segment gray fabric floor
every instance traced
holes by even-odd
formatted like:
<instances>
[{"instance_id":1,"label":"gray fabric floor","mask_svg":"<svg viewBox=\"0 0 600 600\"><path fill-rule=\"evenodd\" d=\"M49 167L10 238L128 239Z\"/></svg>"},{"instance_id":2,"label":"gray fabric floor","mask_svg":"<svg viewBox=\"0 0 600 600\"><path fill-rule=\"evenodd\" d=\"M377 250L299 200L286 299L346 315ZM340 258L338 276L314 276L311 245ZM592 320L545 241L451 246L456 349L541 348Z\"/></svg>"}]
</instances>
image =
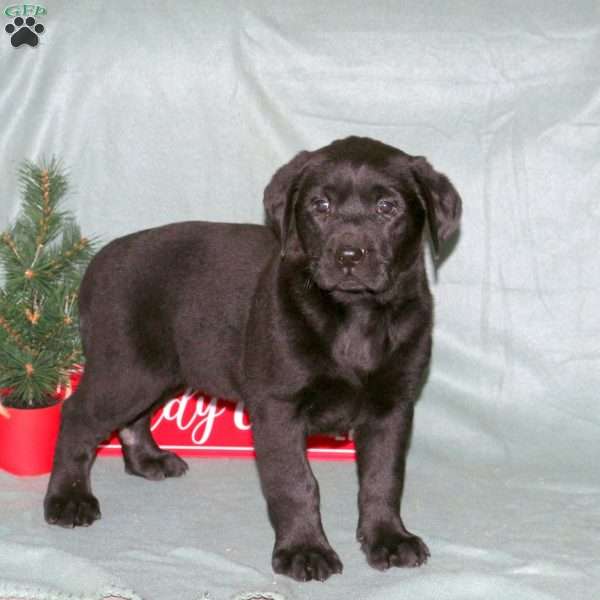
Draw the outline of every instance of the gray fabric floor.
<instances>
[{"instance_id":1,"label":"gray fabric floor","mask_svg":"<svg viewBox=\"0 0 600 600\"><path fill-rule=\"evenodd\" d=\"M490 468L433 463L416 457L410 462L404 508L407 525L426 539L433 556L423 568L379 573L369 568L354 538L357 487L353 463L312 462L321 487L324 526L346 569L325 583L300 584L270 573L270 553L273 539L252 460L192 460L189 473L182 479L155 483L125 475L120 458L99 458L93 470L94 489L102 504L103 518L89 529L64 530L47 526L42 519L41 504L47 477L18 479L0 472L0 582L14 586L38 586L97 599L111 589L132 590L142 599L227 600L248 592L279 594L287 600L331 599L382 600L590 600L600 596L600 535L600 481L586 482L574 475L570 481L540 475L533 465L516 473Z\"/></svg>"}]
</instances>

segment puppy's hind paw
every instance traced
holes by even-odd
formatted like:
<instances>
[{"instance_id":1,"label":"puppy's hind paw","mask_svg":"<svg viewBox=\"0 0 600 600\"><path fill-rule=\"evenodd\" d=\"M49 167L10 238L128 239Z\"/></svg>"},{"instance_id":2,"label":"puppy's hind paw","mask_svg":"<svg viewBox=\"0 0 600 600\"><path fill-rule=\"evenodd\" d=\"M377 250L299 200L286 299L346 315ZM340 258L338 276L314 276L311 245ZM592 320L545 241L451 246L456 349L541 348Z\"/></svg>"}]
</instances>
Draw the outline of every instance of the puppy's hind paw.
<instances>
[{"instance_id":1,"label":"puppy's hind paw","mask_svg":"<svg viewBox=\"0 0 600 600\"><path fill-rule=\"evenodd\" d=\"M47 496L44 502L45 519L49 524L58 525L67 528L72 528L78 526L89 526L96 520L101 518L100 507L97 499L91 494L79 492L70 492L61 494L51 494Z\"/></svg>"},{"instance_id":2,"label":"puppy's hind paw","mask_svg":"<svg viewBox=\"0 0 600 600\"><path fill-rule=\"evenodd\" d=\"M125 463L125 469L127 473L143 477L150 480L161 480L170 477L178 477L183 475L188 471L188 466L186 462L175 454L164 450L161 454L150 456L140 456L130 457Z\"/></svg>"}]
</instances>

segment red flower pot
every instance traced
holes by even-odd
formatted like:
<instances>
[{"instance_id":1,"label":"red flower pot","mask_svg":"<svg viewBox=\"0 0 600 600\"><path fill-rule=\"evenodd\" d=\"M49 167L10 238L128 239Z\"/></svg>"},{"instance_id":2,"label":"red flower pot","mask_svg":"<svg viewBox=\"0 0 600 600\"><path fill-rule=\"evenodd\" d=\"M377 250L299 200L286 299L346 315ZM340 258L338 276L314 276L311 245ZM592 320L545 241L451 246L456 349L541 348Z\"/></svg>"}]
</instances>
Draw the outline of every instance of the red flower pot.
<instances>
[{"instance_id":1,"label":"red flower pot","mask_svg":"<svg viewBox=\"0 0 600 600\"><path fill-rule=\"evenodd\" d=\"M49 407L25 409L18 409L10 407L3 407L5 416L0 415L0 468L13 474L25 476L46 474L51 471L53 458L60 422L61 401Z\"/></svg>"},{"instance_id":2,"label":"red flower pot","mask_svg":"<svg viewBox=\"0 0 600 600\"><path fill-rule=\"evenodd\" d=\"M81 367L76 365L70 375L69 385L60 385L52 396L56 403L48 407L21 409L3 406L0 402L0 468L13 474L25 476L38 475L49 473L52 468L54 452L60 425L60 418L62 403L71 394L72 388L76 387L81 377ZM0 388L0 401L3 395L7 395L9 390Z\"/></svg>"}]
</instances>

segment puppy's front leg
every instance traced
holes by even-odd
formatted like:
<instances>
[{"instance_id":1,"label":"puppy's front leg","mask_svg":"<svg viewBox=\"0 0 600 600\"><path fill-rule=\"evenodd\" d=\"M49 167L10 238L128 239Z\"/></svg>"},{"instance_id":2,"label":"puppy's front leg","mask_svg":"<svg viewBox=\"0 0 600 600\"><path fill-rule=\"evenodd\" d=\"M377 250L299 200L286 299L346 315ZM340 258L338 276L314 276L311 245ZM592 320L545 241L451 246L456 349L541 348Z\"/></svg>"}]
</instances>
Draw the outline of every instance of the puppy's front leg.
<instances>
[{"instance_id":1,"label":"puppy's front leg","mask_svg":"<svg viewBox=\"0 0 600 600\"><path fill-rule=\"evenodd\" d=\"M342 572L342 564L334 550L330 546L322 527L319 506L319 491L317 482L310 468L305 451L306 436L304 427L292 413L291 407L280 402L265 403L268 408L253 416L253 435L259 473L262 487L268 506L269 516L275 531L275 542L272 559L273 570L300 581L317 580L323 581L333 574Z\"/></svg>"},{"instance_id":2,"label":"puppy's front leg","mask_svg":"<svg viewBox=\"0 0 600 600\"><path fill-rule=\"evenodd\" d=\"M355 432L359 480L359 521L357 535L368 562L372 567L383 570L393 566L404 567L419 566L424 563L429 555L429 550L423 541L405 528L400 515L400 506L404 480L406 456L408 449L412 425L413 406L399 406L391 413L384 417L360 426Z\"/></svg>"}]
</instances>

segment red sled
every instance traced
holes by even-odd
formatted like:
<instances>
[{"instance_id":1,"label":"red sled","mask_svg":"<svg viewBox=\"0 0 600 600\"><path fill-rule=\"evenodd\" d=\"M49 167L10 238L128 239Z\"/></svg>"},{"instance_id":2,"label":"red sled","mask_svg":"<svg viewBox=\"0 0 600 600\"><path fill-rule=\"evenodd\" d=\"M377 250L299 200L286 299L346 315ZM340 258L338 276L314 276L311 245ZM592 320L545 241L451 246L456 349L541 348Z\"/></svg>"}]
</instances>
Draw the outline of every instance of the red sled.
<instances>
[{"instance_id":1,"label":"red sled","mask_svg":"<svg viewBox=\"0 0 600 600\"><path fill-rule=\"evenodd\" d=\"M152 420L151 427L154 438L161 448L173 451L182 456L254 458L254 453L250 422L242 402L234 402L208 396L200 392L187 391L180 396L168 402L156 412ZM354 459L355 453L351 434L341 436L327 435L310 436L307 442L307 453L310 458L337 460L342 459ZM116 455L122 453L119 439L115 436L100 446L99 455Z\"/></svg>"}]
</instances>

